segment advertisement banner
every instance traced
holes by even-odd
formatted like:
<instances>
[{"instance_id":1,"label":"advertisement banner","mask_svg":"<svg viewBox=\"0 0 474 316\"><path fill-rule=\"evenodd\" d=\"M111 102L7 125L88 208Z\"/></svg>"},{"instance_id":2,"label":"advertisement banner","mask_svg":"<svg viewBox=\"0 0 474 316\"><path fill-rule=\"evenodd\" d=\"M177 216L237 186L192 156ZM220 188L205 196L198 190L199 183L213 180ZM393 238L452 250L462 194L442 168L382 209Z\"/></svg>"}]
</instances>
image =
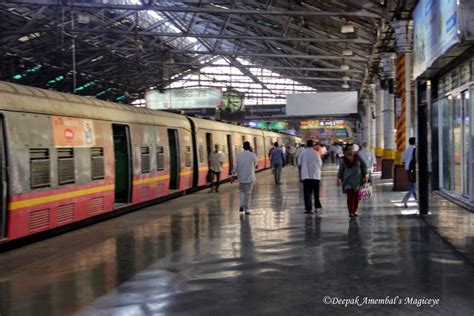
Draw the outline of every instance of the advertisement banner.
<instances>
[{"instance_id":1,"label":"advertisement banner","mask_svg":"<svg viewBox=\"0 0 474 316\"><path fill-rule=\"evenodd\" d=\"M51 116L52 121L54 138L56 148L57 147L91 147L95 145L95 137L94 122L91 120L67 117Z\"/></svg>"},{"instance_id":2,"label":"advertisement banner","mask_svg":"<svg viewBox=\"0 0 474 316\"><path fill-rule=\"evenodd\" d=\"M222 103L223 95L221 90L216 88L203 88L201 89L174 89L166 90L163 94L156 90L151 90L145 93L145 97L146 103L148 108L157 110L176 109L185 109L208 108L222 108Z\"/></svg>"},{"instance_id":3,"label":"advertisement banner","mask_svg":"<svg viewBox=\"0 0 474 316\"><path fill-rule=\"evenodd\" d=\"M318 129L322 128L329 129L344 129L345 127L345 121L343 120L301 120L300 123L300 129Z\"/></svg>"},{"instance_id":4,"label":"advertisement banner","mask_svg":"<svg viewBox=\"0 0 474 316\"><path fill-rule=\"evenodd\" d=\"M413 13L414 29L414 70L413 74L415 79L421 75L424 71L432 65L434 61L460 40L458 32L459 28L458 15L459 7L456 0L420 0L416 8Z\"/></svg>"}]
</instances>

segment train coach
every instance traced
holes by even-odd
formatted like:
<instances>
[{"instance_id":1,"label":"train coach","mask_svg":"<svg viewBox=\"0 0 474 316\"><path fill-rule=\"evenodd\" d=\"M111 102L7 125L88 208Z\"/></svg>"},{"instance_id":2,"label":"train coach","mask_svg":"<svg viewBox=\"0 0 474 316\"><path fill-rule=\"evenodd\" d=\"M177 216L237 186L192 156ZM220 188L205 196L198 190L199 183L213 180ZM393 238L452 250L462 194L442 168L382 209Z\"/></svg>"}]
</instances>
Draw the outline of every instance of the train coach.
<instances>
[{"instance_id":1,"label":"train coach","mask_svg":"<svg viewBox=\"0 0 474 316\"><path fill-rule=\"evenodd\" d=\"M205 187L208 168L208 156L214 145L219 144L226 158L222 179L230 178L236 155L241 151L244 140L250 142L259 158L258 170L262 170L270 166L267 154L272 142L294 143L299 140L293 136L209 120L101 101L96 99L0 82L0 244L6 244L10 241L77 223L103 214L116 212L147 205L160 199Z\"/></svg>"}]
</instances>

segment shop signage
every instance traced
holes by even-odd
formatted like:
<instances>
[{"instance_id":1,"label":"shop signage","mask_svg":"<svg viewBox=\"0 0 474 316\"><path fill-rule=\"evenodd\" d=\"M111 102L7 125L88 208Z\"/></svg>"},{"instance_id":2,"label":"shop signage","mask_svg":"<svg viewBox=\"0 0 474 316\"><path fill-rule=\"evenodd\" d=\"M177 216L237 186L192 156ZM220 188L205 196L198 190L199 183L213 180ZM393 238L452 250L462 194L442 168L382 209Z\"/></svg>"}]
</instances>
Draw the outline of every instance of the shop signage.
<instances>
[{"instance_id":1,"label":"shop signage","mask_svg":"<svg viewBox=\"0 0 474 316\"><path fill-rule=\"evenodd\" d=\"M456 0L420 0L416 8L413 13L414 27L414 72L413 74L415 79L423 73L438 58L454 45L460 41L458 16L459 14L459 7Z\"/></svg>"}]
</instances>

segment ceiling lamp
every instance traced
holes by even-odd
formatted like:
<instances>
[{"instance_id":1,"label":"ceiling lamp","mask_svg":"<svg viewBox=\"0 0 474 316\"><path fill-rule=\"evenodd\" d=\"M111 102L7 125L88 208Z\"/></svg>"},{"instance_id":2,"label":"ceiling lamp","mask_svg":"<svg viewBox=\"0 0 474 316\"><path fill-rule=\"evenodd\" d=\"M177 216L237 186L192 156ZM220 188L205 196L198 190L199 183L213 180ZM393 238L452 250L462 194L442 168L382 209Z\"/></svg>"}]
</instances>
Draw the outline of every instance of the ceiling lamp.
<instances>
[{"instance_id":1,"label":"ceiling lamp","mask_svg":"<svg viewBox=\"0 0 474 316\"><path fill-rule=\"evenodd\" d=\"M344 82L341 87L344 89L349 89L349 86L347 82Z\"/></svg>"},{"instance_id":2,"label":"ceiling lamp","mask_svg":"<svg viewBox=\"0 0 474 316\"><path fill-rule=\"evenodd\" d=\"M353 54L352 50L349 48L345 48L344 50L343 48L342 55L345 56L352 56Z\"/></svg>"},{"instance_id":3,"label":"ceiling lamp","mask_svg":"<svg viewBox=\"0 0 474 316\"><path fill-rule=\"evenodd\" d=\"M342 66L341 64L341 68L340 66L341 70L349 70L350 69L349 65L345 64L343 64Z\"/></svg>"},{"instance_id":4,"label":"ceiling lamp","mask_svg":"<svg viewBox=\"0 0 474 316\"><path fill-rule=\"evenodd\" d=\"M350 77L348 76L343 76L342 78L343 82L344 80L345 82L350 80Z\"/></svg>"},{"instance_id":5,"label":"ceiling lamp","mask_svg":"<svg viewBox=\"0 0 474 316\"><path fill-rule=\"evenodd\" d=\"M352 23L348 21L342 26L341 31L341 33L345 33L343 34L350 33L354 33L354 27Z\"/></svg>"}]
</instances>

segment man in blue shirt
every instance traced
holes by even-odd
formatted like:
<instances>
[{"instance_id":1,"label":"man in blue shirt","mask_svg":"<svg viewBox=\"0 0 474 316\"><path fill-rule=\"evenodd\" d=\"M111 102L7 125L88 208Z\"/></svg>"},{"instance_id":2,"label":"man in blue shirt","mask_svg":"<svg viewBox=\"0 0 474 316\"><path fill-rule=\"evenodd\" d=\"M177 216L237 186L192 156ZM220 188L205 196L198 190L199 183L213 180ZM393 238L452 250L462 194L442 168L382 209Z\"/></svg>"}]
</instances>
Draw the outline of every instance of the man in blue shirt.
<instances>
[{"instance_id":1,"label":"man in blue shirt","mask_svg":"<svg viewBox=\"0 0 474 316\"><path fill-rule=\"evenodd\" d=\"M278 142L274 142L274 147L270 154L270 158L274 172L274 174L275 184L279 185L281 184L280 180L281 176L281 173L284 157L282 150L279 146Z\"/></svg>"}]
</instances>

